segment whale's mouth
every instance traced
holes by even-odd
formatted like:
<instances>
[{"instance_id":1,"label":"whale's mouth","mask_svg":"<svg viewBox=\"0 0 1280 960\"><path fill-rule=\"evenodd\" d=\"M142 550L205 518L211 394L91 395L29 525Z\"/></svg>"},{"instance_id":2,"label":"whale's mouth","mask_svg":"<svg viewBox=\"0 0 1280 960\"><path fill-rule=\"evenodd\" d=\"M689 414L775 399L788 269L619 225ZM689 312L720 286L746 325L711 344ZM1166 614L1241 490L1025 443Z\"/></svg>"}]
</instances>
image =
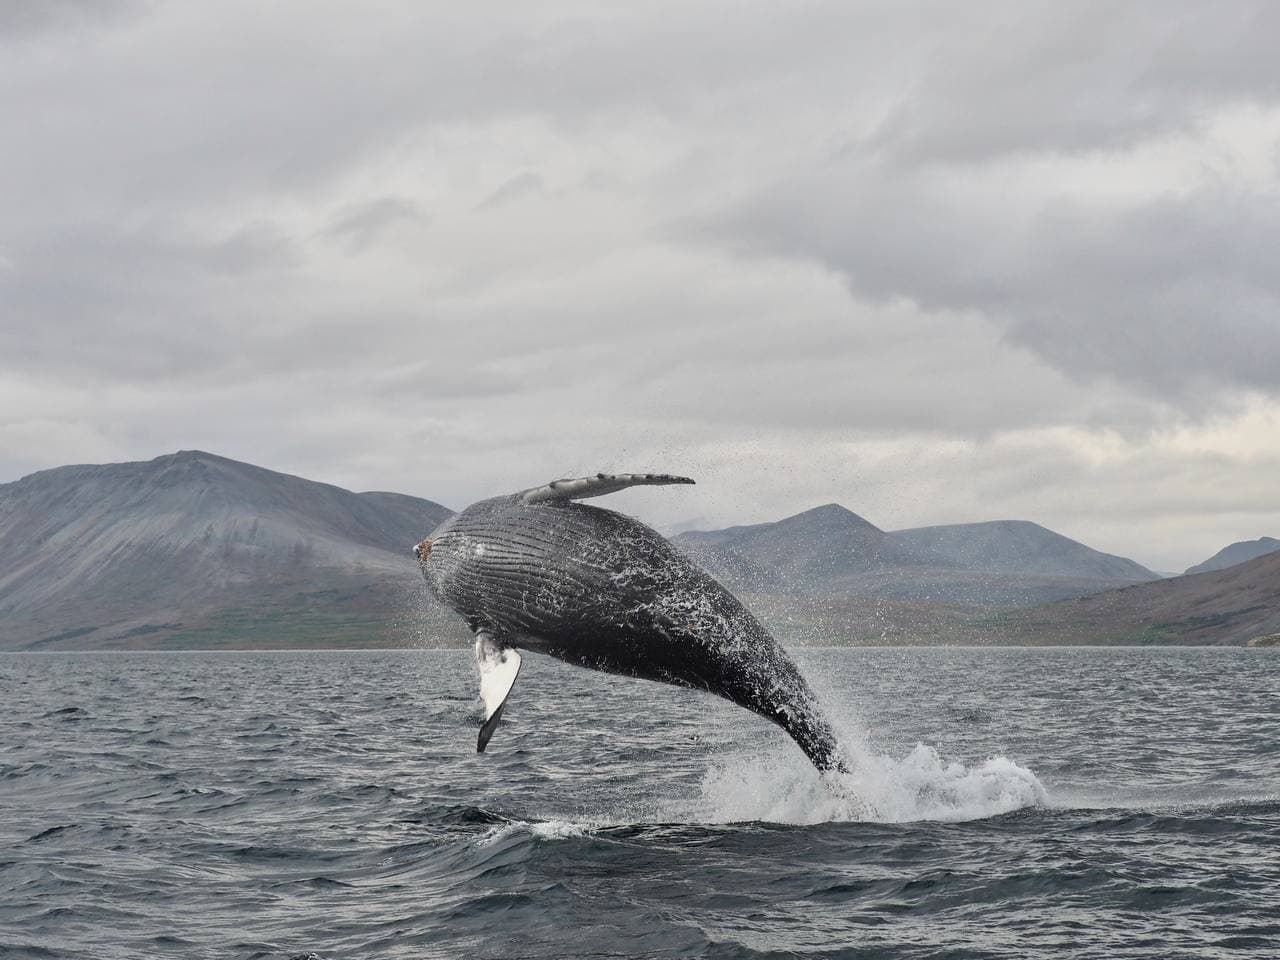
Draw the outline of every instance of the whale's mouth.
<instances>
[{"instance_id":1,"label":"whale's mouth","mask_svg":"<svg viewBox=\"0 0 1280 960\"><path fill-rule=\"evenodd\" d=\"M421 561L425 561L430 555L432 545L432 541L428 538L415 545L413 549L414 555Z\"/></svg>"}]
</instances>

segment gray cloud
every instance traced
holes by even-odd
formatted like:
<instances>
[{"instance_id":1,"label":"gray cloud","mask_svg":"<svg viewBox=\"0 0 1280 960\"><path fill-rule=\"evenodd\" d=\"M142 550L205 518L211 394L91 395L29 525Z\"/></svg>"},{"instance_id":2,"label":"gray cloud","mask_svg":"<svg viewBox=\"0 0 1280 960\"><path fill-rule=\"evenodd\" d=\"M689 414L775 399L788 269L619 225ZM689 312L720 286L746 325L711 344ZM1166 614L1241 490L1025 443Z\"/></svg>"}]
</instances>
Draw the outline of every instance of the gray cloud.
<instances>
[{"instance_id":1,"label":"gray cloud","mask_svg":"<svg viewBox=\"0 0 1280 960\"><path fill-rule=\"evenodd\" d=\"M72 233L24 238L9 250L10 268L0 280L0 310L10 321L0 328L0 348L9 364L33 370L92 375L96 379L155 378L213 370L242 353L244 340L270 321L264 312L270 300L264 274L275 284L290 270L293 256L290 242L267 224L250 224L212 240L162 233L154 229L124 232L113 226L83 223ZM251 304L251 290L264 298Z\"/></svg>"},{"instance_id":2,"label":"gray cloud","mask_svg":"<svg viewBox=\"0 0 1280 960\"><path fill-rule=\"evenodd\" d=\"M142 14L146 5L138 0L1 0L0 5L0 42L33 38L49 32L63 32L110 23L117 20Z\"/></svg>"},{"instance_id":3,"label":"gray cloud","mask_svg":"<svg viewBox=\"0 0 1280 960\"><path fill-rule=\"evenodd\" d=\"M382 197L355 205L340 211L326 229L325 233L343 242L351 253L361 253L371 245L393 232L396 227L421 225L427 221L426 215L413 202L394 197Z\"/></svg>"},{"instance_id":4,"label":"gray cloud","mask_svg":"<svg viewBox=\"0 0 1280 960\"><path fill-rule=\"evenodd\" d=\"M1280 8L1263 0L1215 5L1152 0L1127 4L1026 2L933 6L932 55L924 62L870 141L898 161L978 161L1005 153L1123 149L1152 136L1188 129L1221 104L1272 102L1280 95L1280 81L1270 40L1280 29Z\"/></svg>"},{"instance_id":5,"label":"gray cloud","mask_svg":"<svg viewBox=\"0 0 1280 960\"><path fill-rule=\"evenodd\" d=\"M475 207L479 211L495 209L506 203L541 192L545 188L542 179L538 174L531 171L526 171L504 182L489 196Z\"/></svg>"},{"instance_id":6,"label":"gray cloud","mask_svg":"<svg viewBox=\"0 0 1280 960\"><path fill-rule=\"evenodd\" d=\"M925 179L854 170L817 175L777 188L735 210L713 227L714 236L741 250L813 258L842 273L856 295L882 301L904 298L931 310L977 311L999 325L1012 343L1025 346L1065 374L1090 378L1104 376L1150 390L1162 398L1202 405L1206 392L1226 386L1280 393L1280 281L1267 252L1280 245L1280 203L1275 196L1204 188L1181 197L1163 196L1117 209L1050 197L1032 211L990 210L988 195L965 196L956 183L933 189Z\"/></svg>"},{"instance_id":7,"label":"gray cloud","mask_svg":"<svg viewBox=\"0 0 1280 960\"><path fill-rule=\"evenodd\" d=\"M403 489L454 504L558 475L609 469L677 469L703 481L678 496L640 491L618 501L659 522L760 520L837 498L886 526L1020 514L1166 568L1187 566L1231 540L1280 527L1256 476L1279 454L1277 281L1268 259L1280 238L1280 78L1271 49L1277 8L1266 3L870 3L745 8L737 3L523 6L389 3L371 11L298 5L1 5L0 120L11 133L0 156L0 480L59 462L132 458L197 446L357 488Z\"/></svg>"}]
</instances>

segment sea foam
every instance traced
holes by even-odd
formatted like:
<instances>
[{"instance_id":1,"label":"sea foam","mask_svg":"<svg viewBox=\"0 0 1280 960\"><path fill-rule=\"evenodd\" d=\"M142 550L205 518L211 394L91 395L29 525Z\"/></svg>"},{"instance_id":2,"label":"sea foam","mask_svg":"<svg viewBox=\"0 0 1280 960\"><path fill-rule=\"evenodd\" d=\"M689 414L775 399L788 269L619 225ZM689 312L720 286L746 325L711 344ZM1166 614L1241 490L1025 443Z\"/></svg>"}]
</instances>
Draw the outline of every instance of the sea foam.
<instances>
[{"instance_id":1,"label":"sea foam","mask_svg":"<svg viewBox=\"0 0 1280 960\"><path fill-rule=\"evenodd\" d=\"M934 748L919 743L902 758L867 750L852 750L851 772L819 774L803 757L788 753L736 756L715 761L703 779L693 818L708 822L764 821L799 824L839 821L903 822L925 820L959 821L984 818L1048 802L1047 791L1033 772L1003 756L993 756L971 766L943 759Z\"/></svg>"},{"instance_id":2,"label":"sea foam","mask_svg":"<svg viewBox=\"0 0 1280 960\"><path fill-rule=\"evenodd\" d=\"M544 840L554 840L585 836L600 828L602 824L586 821L553 819L542 821L517 820L492 827L474 841L479 846L489 846L504 840L514 835L526 833L536 838Z\"/></svg>"}]
</instances>

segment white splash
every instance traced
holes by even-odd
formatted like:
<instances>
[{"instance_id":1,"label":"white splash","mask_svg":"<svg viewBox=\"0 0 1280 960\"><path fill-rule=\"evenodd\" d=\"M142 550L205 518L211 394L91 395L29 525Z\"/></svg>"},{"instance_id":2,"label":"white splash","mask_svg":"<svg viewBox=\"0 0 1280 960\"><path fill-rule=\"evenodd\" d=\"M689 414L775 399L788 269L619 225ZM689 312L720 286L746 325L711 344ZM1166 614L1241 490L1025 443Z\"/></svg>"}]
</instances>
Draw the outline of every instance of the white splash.
<instances>
[{"instance_id":1,"label":"white splash","mask_svg":"<svg viewBox=\"0 0 1280 960\"><path fill-rule=\"evenodd\" d=\"M488 846L519 833L527 833L538 839L553 840L584 836L594 832L601 825L588 822L553 819L546 821L534 822L519 820L492 827L475 841L478 846Z\"/></svg>"},{"instance_id":2,"label":"white splash","mask_svg":"<svg viewBox=\"0 0 1280 960\"><path fill-rule=\"evenodd\" d=\"M642 824L713 824L763 822L803 825L836 822L968 821L997 816L1025 808L1050 805L1047 789L1030 769L1000 754L967 764L942 757L934 747L920 743L900 755L880 749L858 717L847 714L834 720L841 754L849 773L820 773L794 744L779 733L767 744L713 756L699 784L660 797L647 790L625 802L614 801L594 815L548 813L544 821L517 820L493 827L475 841L484 847L519 834L550 841L593 835L614 826Z\"/></svg>"},{"instance_id":3,"label":"white splash","mask_svg":"<svg viewBox=\"0 0 1280 960\"><path fill-rule=\"evenodd\" d=\"M850 772L821 774L793 744L778 735L768 744L714 758L702 779L699 794L674 819L706 823L755 821L805 825L830 822L865 822L960 821L981 819L1050 803L1047 790L1033 771L1000 754L966 762L944 758L934 747L919 742L905 752L882 749L861 716L835 691L819 691L819 697L836 734L840 756Z\"/></svg>"},{"instance_id":4,"label":"white splash","mask_svg":"<svg viewBox=\"0 0 1280 960\"><path fill-rule=\"evenodd\" d=\"M694 817L705 822L763 821L798 824L844 821L902 822L922 820L961 821L988 817L1048 802L1047 792L1033 772L1000 755L971 766L946 761L931 747L919 743L901 759L876 752L864 743L851 750L846 747L852 773L820 775L802 756L787 753L740 756L716 762L704 777Z\"/></svg>"}]
</instances>

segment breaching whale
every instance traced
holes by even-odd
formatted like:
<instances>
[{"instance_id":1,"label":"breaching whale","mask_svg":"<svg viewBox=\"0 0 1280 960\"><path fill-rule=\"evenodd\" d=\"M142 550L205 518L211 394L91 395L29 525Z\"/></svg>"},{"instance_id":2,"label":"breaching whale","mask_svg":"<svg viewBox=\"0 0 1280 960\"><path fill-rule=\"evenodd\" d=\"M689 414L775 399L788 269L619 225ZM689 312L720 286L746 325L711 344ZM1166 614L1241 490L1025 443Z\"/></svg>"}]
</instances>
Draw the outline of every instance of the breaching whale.
<instances>
[{"instance_id":1,"label":"breaching whale","mask_svg":"<svg viewBox=\"0 0 1280 960\"><path fill-rule=\"evenodd\" d=\"M792 660L740 601L657 532L629 516L575 502L639 485L692 484L692 479L661 474L600 474L588 478L558 480L523 492L479 501L449 519L413 548L428 584L437 597L464 618L474 633L485 719L478 734L477 751L483 752L497 726L520 669L520 648L600 671L710 691L777 723L791 736L819 770L843 769L832 728L820 713L814 695Z\"/></svg>"}]
</instances>

